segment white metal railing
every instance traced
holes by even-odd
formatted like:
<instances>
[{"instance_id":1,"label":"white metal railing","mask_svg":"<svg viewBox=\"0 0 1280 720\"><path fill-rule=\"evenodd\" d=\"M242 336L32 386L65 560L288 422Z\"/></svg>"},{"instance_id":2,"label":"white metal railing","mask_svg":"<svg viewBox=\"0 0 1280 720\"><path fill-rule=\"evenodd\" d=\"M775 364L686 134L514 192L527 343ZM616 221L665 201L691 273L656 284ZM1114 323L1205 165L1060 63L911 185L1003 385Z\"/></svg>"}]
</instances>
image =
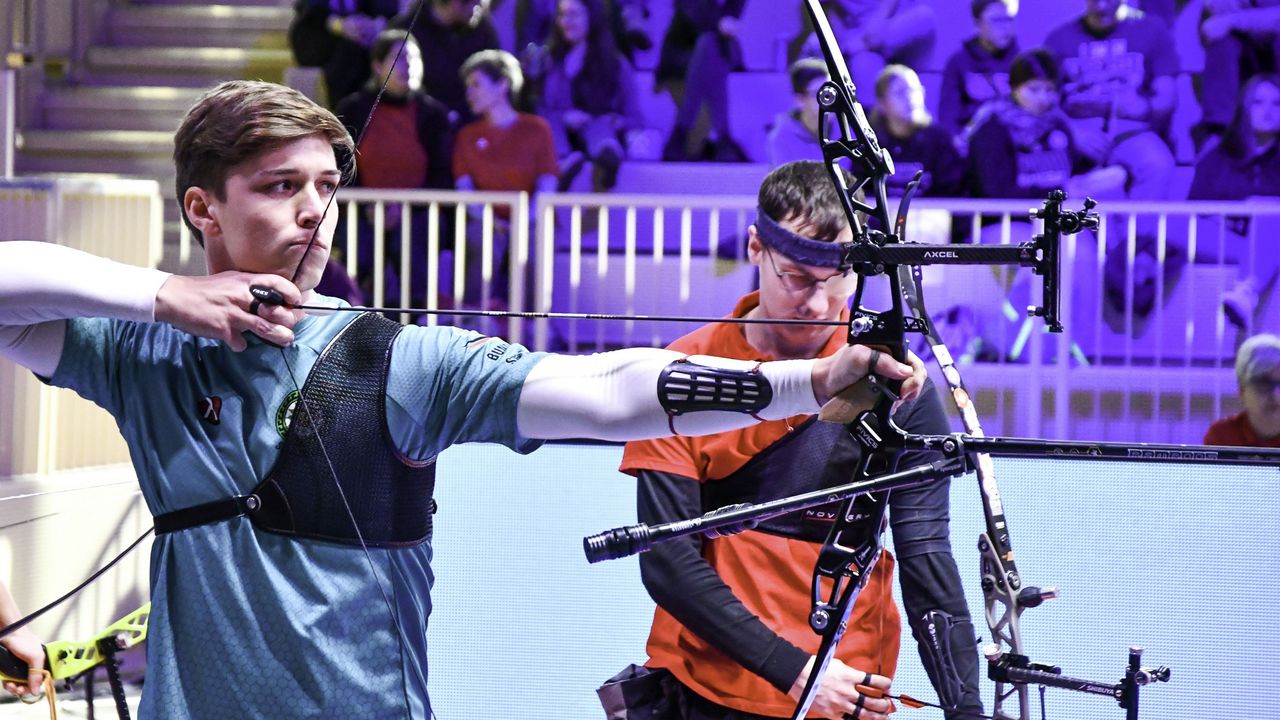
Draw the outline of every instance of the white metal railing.
<instances>
[{"instance_id":1,"label":"white metal railing","mask_svg":"<svg viewBox=\"0 0 1280 720\"><path fill-rule=\"evenodd\" d=\"M537 197L536 226L535 311L597 312L632 315L675 314L721 315L732 308L725 303L750 290L754 281L742 240L754 215L755 199L742 196L678 196L574 194L544 194ZM639 335L633 322L536 320L535 347L555 347L577 352L631 344L664 344L696 326L649 323Z\"/></svg>"},{"instance_id":2,"label":"white metal railing","mask_svg":"<svg viewBox=\"0 0 1280 720\"><path fill-rule=\"evenodd\" d=\"M343 209L341 239L335 239L335 249L340 250L347 272L353 277L368 277L370 304L383 307L393 288L402 306L415 299L423 300L427 309L438 310L446 303L454 308L469 307L488 308L501 301L514 312L525 308L526 271L529 266L529 199L526 193L351 189L342 191L338 201ZM523 323L513 318L506 323L505 335L514 342L522 341ZM387 274L372 269L393 267L398 281L394 288L387 287ZM368 243L373 266L361 269L362 244ZM398 218L398 233L393 226L388 239L388 209L394 209ZM487 331L497 330L498 324L486 321L474 324ZM438 315L425 315L422 324L437 325ZM498 277L506 255L506 278ZM414 286L415 275L423 275L422 284ZM398 262L388 265L389 255L398 256ZM381 236L392 242L368 242ZM410 314L402 314L402 321L410 322Z\"/></svg>"},{"instance_id":3,"label":"white metal railing","mask_svg":"<svg viewBox=\"0 0 1280 720\"><path fill-rule=\"evenodd\" d=\"M1040 301L1030 269L1013 272L975 266L932 266L923 273L925 299L954 354L960 356L992 433L1195 442L1209 421L1238 409L1231 361L1243 333L1224 319L1220 298L1240 280L1258 274L1257 289L1270 291L1279 254L1269 244L1280 228L1280 203L1174 203L1104 202L1100 231L1065 238L1062 260L1062 309L1066 333L1049 335L1025 316L1025 306ZM391 298L421 298L430 309L452 306L486 307L505 278L511 309L644 315L723 315L738 297L756 287L755 269L745 260L746 229L755 216L753 196L540 194L532 211L522 195L416 191L343 190L339 200L345 212L337 246L349 271L365 277L372 305ZM1030 200L918 199L912 210L907 239L920 242L1023 243L1041 228L1029 219ZM632 345L664 345L695 328L694 324L545 320L507 322L504 335L540 350L585 352ZM1252 331L1280 329L1280 311L1263 291ZM500 226L510 228L510 264L500 278ZM362 243L373 267L393 267L396 280L358 266ZM386 233L388 207L404 219L398 232ZM413 266L425 252L427 272L415 285ZM873 282L868 297L884 302ZM1144 293L1150 297L1150 311L1141 313Z\"/></svg>"}]
</instances>

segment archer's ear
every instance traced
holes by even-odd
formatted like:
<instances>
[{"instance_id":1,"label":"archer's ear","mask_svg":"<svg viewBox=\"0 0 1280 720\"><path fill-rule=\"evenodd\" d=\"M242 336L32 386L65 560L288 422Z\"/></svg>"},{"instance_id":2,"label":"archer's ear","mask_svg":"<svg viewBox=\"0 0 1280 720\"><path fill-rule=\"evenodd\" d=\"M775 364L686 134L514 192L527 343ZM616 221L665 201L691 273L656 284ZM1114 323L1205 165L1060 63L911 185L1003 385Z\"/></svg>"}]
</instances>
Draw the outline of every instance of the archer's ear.
<instances>
[{"instance_id":1,"label":"archer's ear","mask_svg":"<svg viewBox=\"0 0 1280 720\"><path fill-rule=\"evenodd\" d=\"M755 224L748 225L748 241L747 243L748 257L752 264L759 266L763 259L764 246L760 239Z\"/></svg>"},{"instance_id":2,"label":"archer's ear","mask_svg":"<svg viewBox=\"0 0 1280 720\"><path fill-rule=\"evenodd\" d=\"M219 226L212 209L212 197L202 188L193 186L188 188L184 194L183 203L184 210L188 219L201 233L206 240L210 237L218 234Z\"/></svg>"}]
</instances>

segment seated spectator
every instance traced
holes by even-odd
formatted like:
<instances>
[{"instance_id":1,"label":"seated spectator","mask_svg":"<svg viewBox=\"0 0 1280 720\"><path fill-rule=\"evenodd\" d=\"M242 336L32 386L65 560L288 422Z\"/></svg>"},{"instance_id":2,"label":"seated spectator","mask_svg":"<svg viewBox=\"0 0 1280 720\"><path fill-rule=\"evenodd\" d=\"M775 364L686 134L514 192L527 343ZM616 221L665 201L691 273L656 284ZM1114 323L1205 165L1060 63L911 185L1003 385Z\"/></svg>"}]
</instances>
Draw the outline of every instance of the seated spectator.
<instances>
[{"instance_id":1,"label":"seated spectator","mask_svg":"<svg viewBox=\"0 0 1280 720\"><path fill-rule=\"evenodd\" d=\"M1051 189L1065 189L1071 197L1122 197L1126 174L1120 166L1097 167L1094 160L1078 148L1072 140L1069 120L1059 105L1058 66L1053 54L1043 48L1019 54L1012 62L1010 70L1011 97L987 102L977 112L970 125L968 158L970 187L974 196L987 198L1020 197L1043 199Z\"/></svg>"},{"instance_id":2,"label":"seated spectator","mask_svg":"<svg viewBox=\"0 0 1280 720\"><path fill-rule=\"evenodd\" d=\"M936 36L936 19L931 5L925 0L822 0L835 37L845 58L855 87L861 89L873 87L885 65L892 63L919 68L931 57ZM801 49L802 57L823 57L815 34L811 33ZM806 28L812 28L806 14Z\"/></svg>"},{"instance_id":3,"label":"seated spectator","mask_svg":"<svg viewBox=\"0 0 1280 720\"><path fill-rule=\"evenodd\" d=\"M1020 53L1010 65L1011 97L989 101L978 110L969 127L968 175L973 196L990 198L1021 197L1043 200L1052 189L1065 189L1070 197L1123 197L1126 173L1120 166L1097 167L1093 159L1078 149L1072 139L1069 121L1059 104L1059 69L1054 55L1043 48ZM1003 313L981 312L982 326L988 330L990 346L1011 360L1022 356L1024 338L1031 324L1020 310L1032 302L1030 277L1025 273L1008 274L1002 271L997 273L998 282L1007 287ZM1015 244L1030 240L1034 230L1024 216L1014 215L1006 226L991 216L978 241L993 244L1006 240ZM1093 254L1083 249L1077 253L1076 277L1086 277L1080 273L1097 272ZM1113 311L1106 317L1117 326L1121 321ZM968 222L959 221L958 226L969 226ZM1087 239L1076 241L1083 247Z\"/></svg>"},{"instance_id":4,"label":"seated spectator","mask_svg":"<svg viewBox=\"0 0 1280 720\"><path fill-rule=\"evenodd\" d=\"M364 88L340 101L335 112L358 143L355 183L358 187L402 189L423 188L452 189L452 137L447 108L421 90L422 62L418 44L402 29L381 32L371 49L373 75ZM384 206L384 235L376 240L385 246L387 302L400 303L396 273L401 267L401 203L389 203ZM427 207L412 210L410 264L411 304L423 301L427 280ZM362 285L369 286L375 258L373 228L375 206L365 205L358 221L358 275ZM383 94L375 112L371 113L380 90ZM347 223L341 223L339 233L345 233Z\"/></svg>"},{"instance_id":5,"label":"seated spectator","mask_svg":"<svg viewBox=\"0 0 1280 720\"><path fill-rule=\"evenodd\" d=\"M330 107L362 86L369 77L370 62L369 49L378 35L399 10L399 0L295 0L295 14L289 29L288 38L296 63L301 66L322 68Z\"/></svg>"},{"instance_id":6,"label":"seated spectator","mask_svg":"<svg viewBox=\"0 0 1280 720\"><path fill-rule=\"evenodd\" d=\"M1045 45L1060 59L1063 75L1062 93L1065 111L1072 119L1073 136L1078 147L1101 165L1122 164L1129 173L1129 197L1148 201L1167 199L1175 162L1169 146L1161 136L1176 105L1175 76L1180 68L1172 35L1161 21L1151 18L1117 0L1086 0L1086 14L1049 32Z\"/></svg>"},{"instance_id":7,"label":"seated spectator","mask_svg":"<svg viewBox=\"0 0 1280 720\"><path fill-rule=\"evenodd\" d=\"M1215 421L1206 432L1204 443L1209 445L1280 448L1280 337L1272 334L1260 334L1250 338L1241 345L1236 357L1235 369L1243 411L1235 415Z\"/></svg>"},{"instance_id":8,"label":"seated spectator","mask_svg":"<svg viewBox=\"0 0 1280 720\"><path fill-rule=\"evenodd\" d=\"M602 0L559 0L556 26L546 46L529 53L526 67L531 81L534 110L550 123L562 172L559 188L567 189L586 161L592 164L592 188L598 192L613 189L624 154L624 138L627 131L640 129L643 124L630 64L616 49Z\"/></svg>"},{"instance_id":9,"label":"seated spectator","mask_svg":"<svg viewBox=\"0 0 1280 720\"><path fill-rule=\"evenodd\" d=\"M423 53L423 90L444 104L453 114L455 127L473 119L459 71L465 61L479 51L500 48L497 32L490 17L488 0L418 0L393 21L393 27L407 29L410 20L417 14L412 33Z\"/></svg>"},{"instance_id":10,"label":"seated spectator","mask_svg":"<svg viewBox=\"0 0 1280 720\"><path fill-rule=\"evenodd\" d=\"M1280 74L1261 74L1253 77L1244 85L1231 124L1222 142L1198 160L1189 194L1190 200L1239 200L1255 197L1280 197ZM1250 228L1250 218L1246 216L1227 217L1224 260L1241 264L1241 280L1223 296L1223 307L1228 320L1246 332L1252 328L1260 297L1268 297L1275 284L1280 263L1280 255L1272 246L1275 238ZM1217 222L1209 222L1202 232L1200 259L1217 248L1216 235L1219 226Z\"/></svg>"},{"instance_id":11,"label":"seated spectator","mask_svg":"<svg viewBox=\"0 0 1280 720\"><path fill-rule=\"evenodd\" d=\"M825 62L815 58L802 58L791 65L789 75L793 96L794 108L787 112L779 114L770 126L767 137L767 159L770 166L775 167L796 160L823 161L819 132L819 109L816 98L818 91L829 78Z\"/></svg>"},{"instance_id":12,"label":"seated spectator","mask_svg":"<svg viewBox=\"0 0 1280 720\"><path fill-rule=\"evenodd\" d=\"M1198 150L1211 148L1227 130L1233 108L1241 87L1252 75L1263 72L1278 73L1280 68L1280 4L1277 0L1206 0L1200 26L1200 37L1205 49L1205 74L1199 88L1203 113L1202 118L1192 132Z\"/></svg>"},{"instance_id":13,"label":"seated spectator","mask_svg":"<svg viewBox=\"0 0 1280 720\"><path fill-rule=\"evenodd\" d=\"M1120 165L1128 172L1127 197L1136 200L1170 200L1170 185L1175 167L1172 151L1163 137L1176 104L1175 76L1180 69L1174 41L1166 25L1117 0L1086 0L1085 14L1049 32L1045 45L1061 60L1063 108L1072 119L1073 144L1101 166ZM1145 331L1147 319L1157 304L1160 287L1166 297L1176 285L1186 258L1186 246L1170 242L1162 248L1156 213L1141 213L1136 222L1131 255L1128 216L1110 214L1104 273L1104 316L1118 333L1130 328L1135 334Z\"/></svg>"},{"instance_id":14,"label":"seated spectator","mask_svg":"<svg viewBox=\"0 0 1280 720\"><path fill-rule=\"evenodd\" d=\"M647 0L606 0L606 7L613 21L612 25L619 50L630 60L634 61L635 53L649 50L653 45L653 39L647 25L650 14Z\"/></svg>"},{"instance_id":15,"label":"seated spectator","mask_svg":"<svg viewBox=\"0 0 1280 720\"><path fill-rule=\"evenodd\" d=\"M670 161L702 160L708 153L713 160L723 162L742 162L748 159L729 132L728 73L742 68L742 51L738 38L740 18L747 0L675 0L674 14L663 39L656 79L659 85L667 87L677 105L675 124L663 150L663 159ZM710 126L709 142L696 149L690 147L691 133L704 105L707 110Z\"/></svg>"},{"instance_id":16,"label":"seated spectator","mask_svg":"<svg viewBox=\"0 0 1280 720\"><path fill-rule=\"evenodd\" d=\"M517 59L505 50L485 50L467 59L461 69L470 110L480 118L463 127L458 133L453 156L453 171L457 190L541 192L555 190L559 171L551 129L546 120L536 115L516 111L513 103L523 84L523 75ZM466 280L468 302L477 299L482 276L481 239L476 233L468 233ZM494 239L495 276L502 272L510 236L510 212L501 207L495 210L499 227ZM496 298L505 298L507 290L505 281L495 284Z\"/></svg>"},{"instance_id":17,"label":"seated spectator","mask_svg":"<svg viewBox=\"0 0 1280 720\"><path fill-rule=\"evenodd\" d=\"M890 194L900 194L918 171L924 171L917 194L941 197L957 197L964 193L964 164L947 132L935 124L925 107L924 89L915 71L903 65L887 65L875 82L876 105L869 120L882 147L889 151L895 166L895 173L889 180Z\"/></svg>"},{"instance_id":18,"label":"seated spectator","mask_svg":"<svg viewBox=\"0 0 1280 720\"><path fill-rule=\"evenodd\" d=\"M1015 22L1018 5L1017 0L972 0L971 8L978 33L964 42L961 48L954 52L946 62L941 85L938 116L939 125L956 139L961 152L967 152L964 137L964 130L981 104L1009 96L1010 92L1008 74L1013 58L1019 53L1015 30Z\"/></svg>"},{"instance_id":19,"label":"seated spectator","mask_svg":"<svg viewBox=\"0 0 1280 720\"><path fill-rule=\"evenodd\" d=\"M650 49L654 43L646 25L649 15L648 0L602 0L609 26L617 48L628 60L633 61L636 52ZM516 35L516 47L522 50L540 44L553 32L557 11L557 0L516 0L515 13Z\"/></svg>"}]
</instances>

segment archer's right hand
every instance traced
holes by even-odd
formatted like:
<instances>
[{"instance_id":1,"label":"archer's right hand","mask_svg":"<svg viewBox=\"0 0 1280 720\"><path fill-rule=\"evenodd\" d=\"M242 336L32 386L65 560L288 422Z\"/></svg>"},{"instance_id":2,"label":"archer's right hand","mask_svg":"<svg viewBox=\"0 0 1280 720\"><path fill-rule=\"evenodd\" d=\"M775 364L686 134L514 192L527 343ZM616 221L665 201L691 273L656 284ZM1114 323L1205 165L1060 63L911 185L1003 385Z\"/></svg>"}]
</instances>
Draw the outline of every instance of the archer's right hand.
<instances>
[{"instance_id":1,"label":"archer's right hand","mask_svg":"<svg viewBox=\"0 0 1280 720\"><path fill-rule=\"evenodd\" d=\"M248 347L242 333L250 331L272 345L288 346L294 339L292 329L301 318L302 312L285 307L256 302L250 291L251 286L265 287L279 292L287 305L301 304L302 296L297 287L280 276L229 271L207 276L171 276L161 287L156 296L155 315L157 321L166 322L191 334L225 342L237 353Z\"/></svg>"},{"instance_id":2,"label":"archer's right hand","mask_svg":"<svg viewBox=\"0 0 1280 720\"><path fill-rule=\"evenodd\" d=\"M889 714L895 710L892 700L882 698L865 697L856 689L859 684L887 691L892 687L890 678L851 668L838 659L832 658L822 679L810 712L832 720L840 720L849 717L859 720L887 720ZM812 671L816 658L811 657L787 694L794 699L799 699Z\"/></svg>"}]
</instances>

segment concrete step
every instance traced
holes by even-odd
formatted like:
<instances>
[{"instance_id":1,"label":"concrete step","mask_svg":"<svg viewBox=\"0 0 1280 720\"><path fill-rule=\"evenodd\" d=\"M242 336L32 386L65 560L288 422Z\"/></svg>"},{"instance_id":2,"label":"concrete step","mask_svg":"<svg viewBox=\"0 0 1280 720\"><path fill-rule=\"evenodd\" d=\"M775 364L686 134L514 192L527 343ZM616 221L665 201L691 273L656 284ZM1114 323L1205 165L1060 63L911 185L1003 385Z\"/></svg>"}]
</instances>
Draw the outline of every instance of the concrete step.
<instances>
[{"instance_id":1,"label":"concrete step","mask_svg":"<svg viewBox=\"0 0 1280 720\"><path fill-rule=\"evenodd\" d=\"M23 173L106 173L160 180L167 187L172 185L172 131L36 130L27 129L19 132L15 165L17 171Z\"/></svg>"},{"instance_id":2,"label":"concrete step","mask_svg":"<svg viewBox=\"0 0 1280 720\"><path fill-rule=\"evenodd\" d=\"M264 49L281 49L287 46L286 33L294 12L287 6L243 6L219 4L210 5L113 5L104 21L103 42L113 46L182 46L198 36L200 45L208 47L252 47Z\"/></svg>"},{"instance_id":3,"label":"concrete step","mask_svg":"<svg viewBox=\"0 0 1280 720\"><path fill-rule=\"evenodd\" d=\"M38 154L76 154L88 156L99 155L135 155L142 156L155 155L170 156L173 149L172 132L153 131L105 130L27 130L19 131L16 145L19 151Z\"/></svg>"},{"instance_id":4,"label":"concrete step","mask_svg":"<svg viewBox=\"0 0 1280 720\"><path fill-rule=\"evenodd\" d=\"M293 61L288 49L201 48L179 47L149 47L143 48L98 46L89 48L86 59L87 70L77 78L90 85L204 87L221 80L240 78L254 78L278 82L283 79L284 70Z\"/></svg>"},{"instance_id":5,"label":"concrete step","mask_svg":"<svg viewBox=\"0 0 1280 720\"><path fill-rule=\"evenodd\" d=\"M176 129L186 111L201 94L202 89L175 87L89 87L82 86L50 89L41 100L40 128L51 130L107 130L172 131Z\"/></svg>"}]
</instances>

